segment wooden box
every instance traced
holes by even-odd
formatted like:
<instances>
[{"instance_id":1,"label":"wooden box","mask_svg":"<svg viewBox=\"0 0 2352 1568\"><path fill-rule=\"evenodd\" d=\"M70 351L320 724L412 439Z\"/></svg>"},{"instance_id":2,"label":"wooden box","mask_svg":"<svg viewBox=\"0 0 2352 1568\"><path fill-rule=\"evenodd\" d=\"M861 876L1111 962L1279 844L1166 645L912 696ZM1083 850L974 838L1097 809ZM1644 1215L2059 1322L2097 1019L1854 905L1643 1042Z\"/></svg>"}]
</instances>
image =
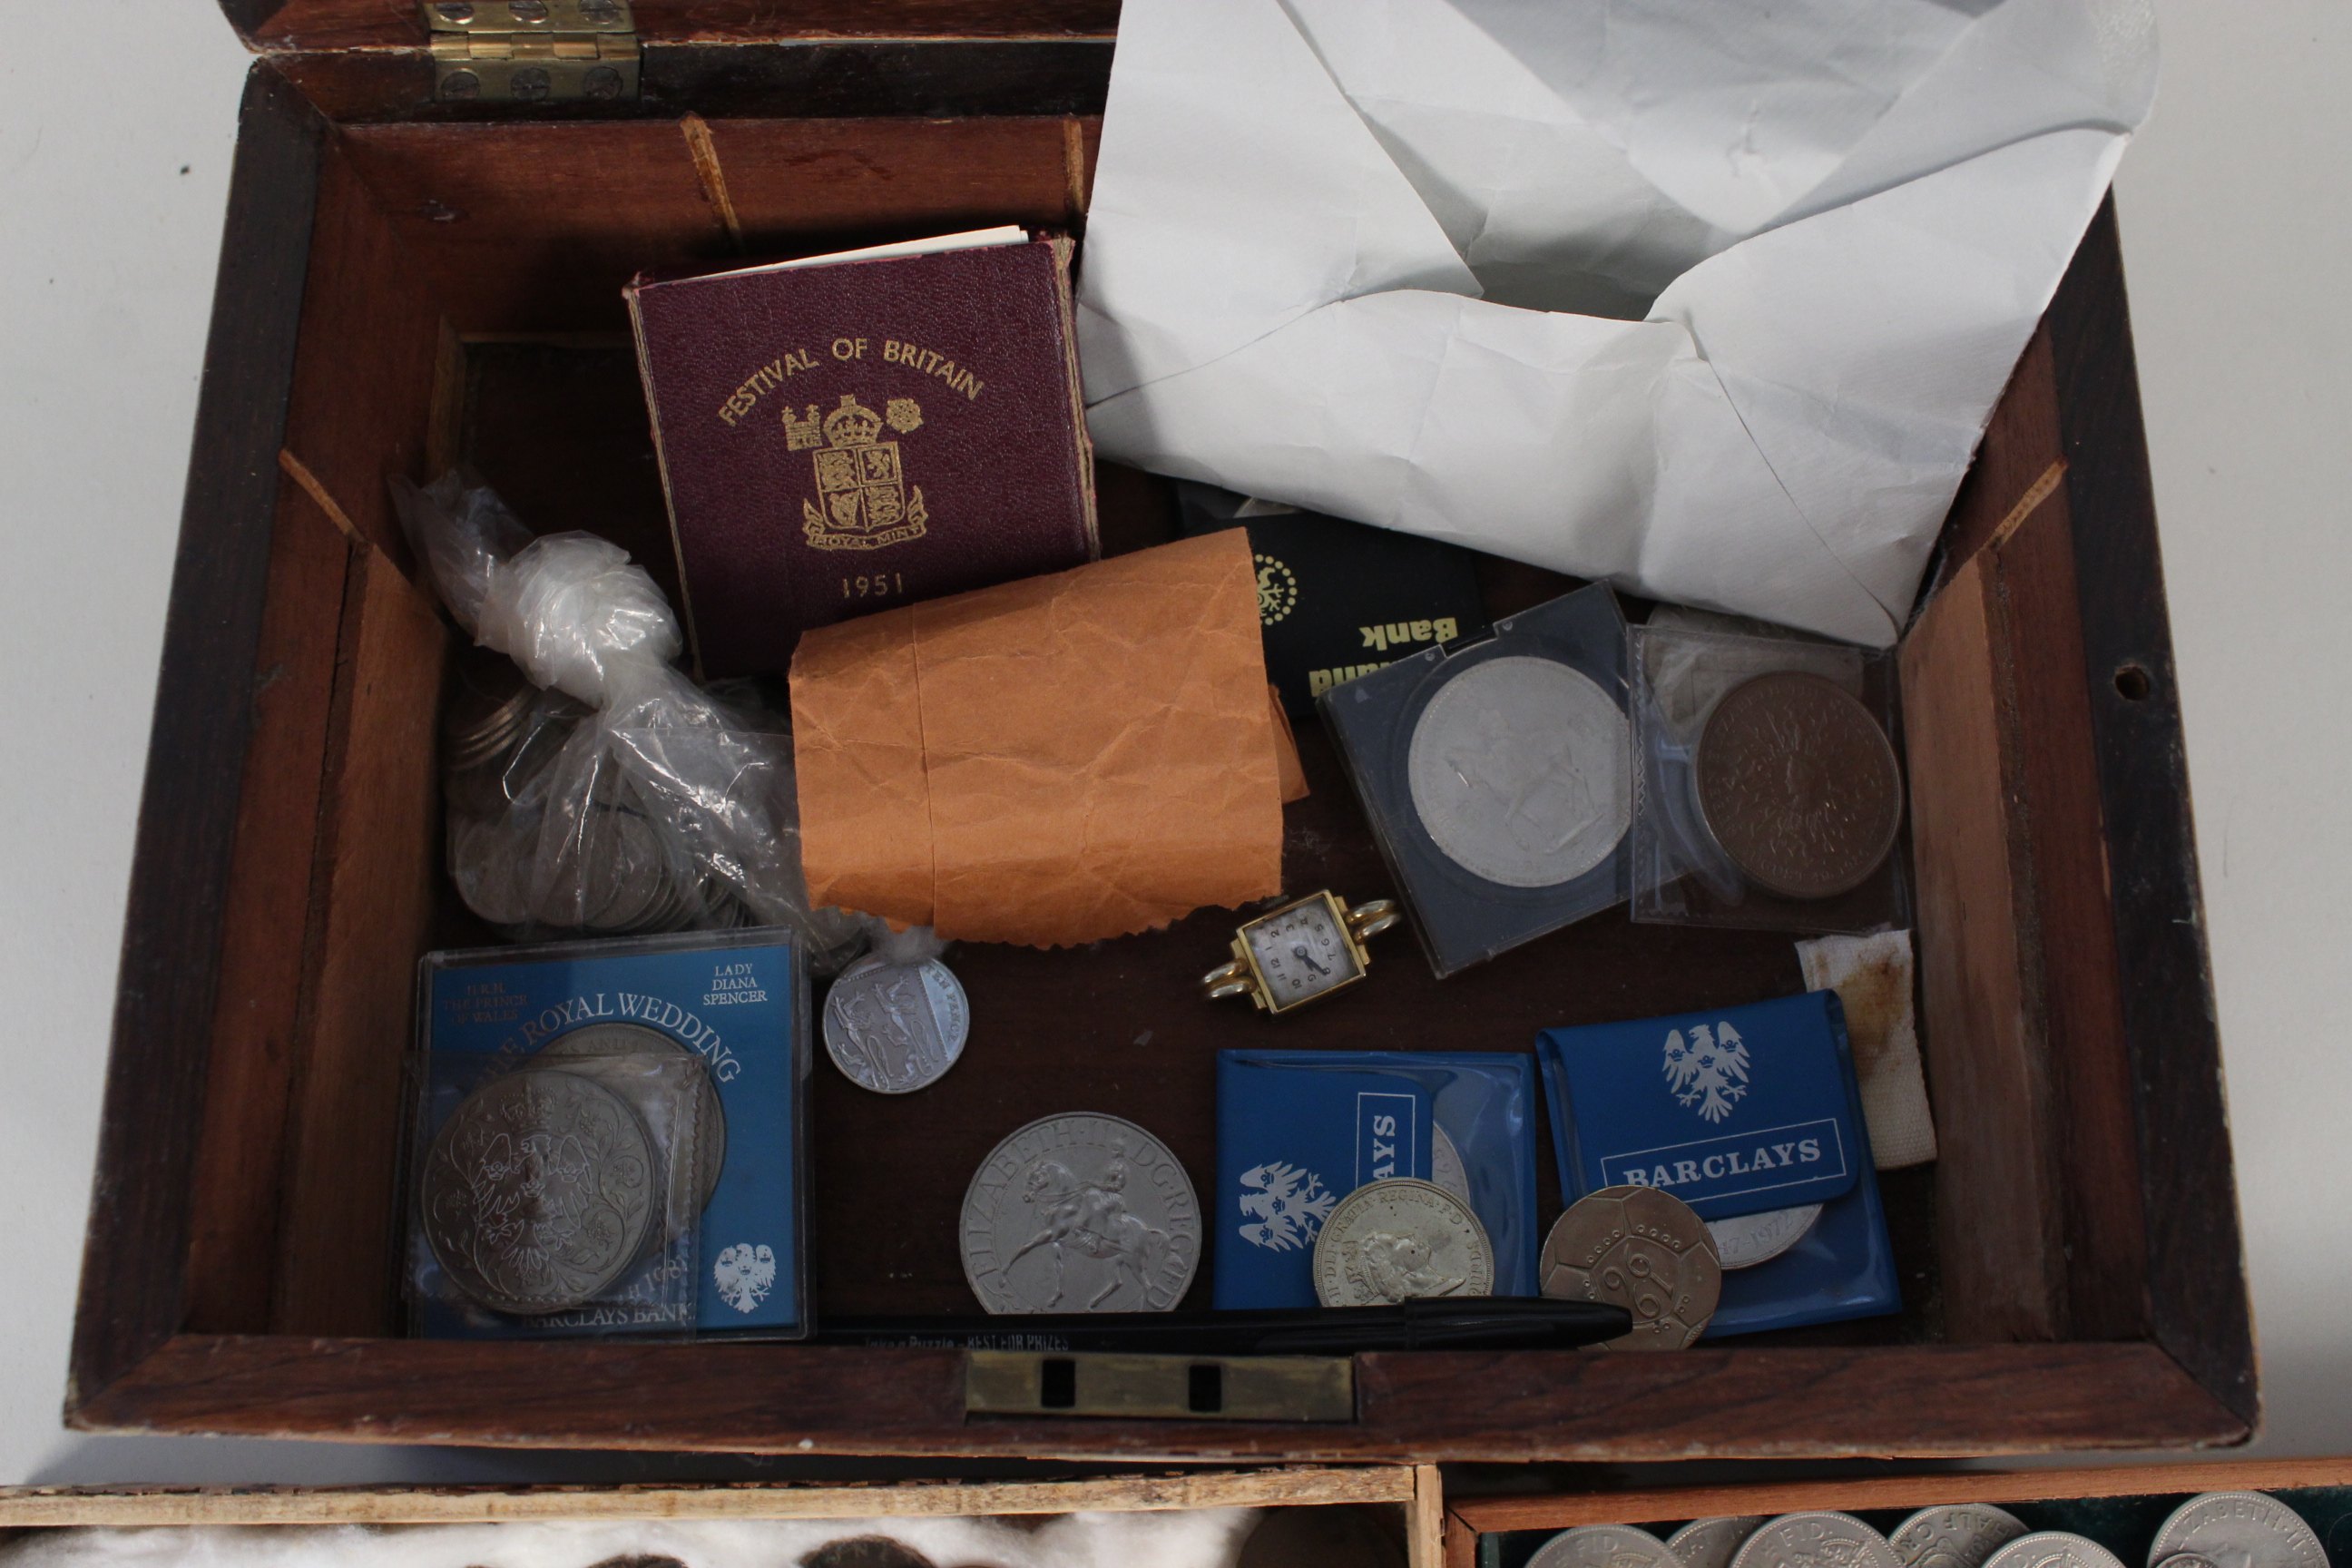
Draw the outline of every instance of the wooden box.
<instances>
[{"instance_id":1,"label":"wooden box","mask_svg":"<svg viewBox=\"0 0 2352 1568\"><path fill-rule=\"evenodd\" d=\"M2101 215L2020 366L1952 516L1933 597L1903 652L1925 1038L1944 1159L1885 1181L1907 1306L1900 1316L1752 1338L1676 1355L1397 1353L1356 1358L1354 1420L1316 1423L967 1416L959 1352L740 1344L417 1342L398 1338L394 1158L415 956L486 939L439 875L434 705L454 636L419 587L386 501L385 477L475 460L539 528L594 527L672 572L618 290L637 268L831 248L1008 221L1080 226L1111 49L1112 0L923 0L896 5L637 0L638 100L439 103L419 11L400 0L223 0L259 54L246 100L152 741L68 1408L82 1429L326 1436L373 1440L891 1454L1399 1460L1948 1454L2241 1442L2257 1416L2252 1352L2164 599L2114 219ZM952 1219L971 1171L1004 1131L1051 1111L1108 1110L1151 1126L1204 1181L1213 1156L1213 1048L1253 1044L1523 1050L1538 1027L1756 1000L1801 989L1785 937L1586 921L1440 985L1406 949L1390 949L1362 990L1281 1025L1200 1003L1192 979L1221 960L1233 917L1211 910L1163 932L1069 952L968 947L956 956L977 1020L966 1059L942 1091L885 1099L818 1073L810 1255L819 1311L968 1312ZM1328 746L1310 725L1301 739L1315 796L1292 809L1286 884L1374 898L1388 883ZM1168 498L1157 479L1105 468L1107 548L1164 537ZM1550 596L1565 580L1491 562L1486 585L1497 613ZM1539 1160L1546 1220L1559 1205L1548 1150Z\"/></svg>"}]
</instances>

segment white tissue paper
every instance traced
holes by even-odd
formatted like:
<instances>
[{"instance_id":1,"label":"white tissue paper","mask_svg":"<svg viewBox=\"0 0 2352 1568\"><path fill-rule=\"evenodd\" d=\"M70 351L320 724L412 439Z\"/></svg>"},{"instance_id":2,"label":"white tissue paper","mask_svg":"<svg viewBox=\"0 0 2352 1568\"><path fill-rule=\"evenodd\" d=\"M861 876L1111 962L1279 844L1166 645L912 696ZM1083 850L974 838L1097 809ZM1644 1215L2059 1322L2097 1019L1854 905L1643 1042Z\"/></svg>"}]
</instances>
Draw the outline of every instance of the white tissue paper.
<instances>
[{"instance_id":1,"label":"white tissue paper","mask_svg":"<svg viewBox=\"0 0 2352 1568\"><path fill-rule=\"evenodd\" d=\"M1900 635L1926 559L1992 406L2154 96L2156 49L2148 0L1125 0L1078 289L1081 355L1093 439L1104 457L1264 498L1454 542L1646 594L1883 647Z\"/></svg>"}]
</instances>

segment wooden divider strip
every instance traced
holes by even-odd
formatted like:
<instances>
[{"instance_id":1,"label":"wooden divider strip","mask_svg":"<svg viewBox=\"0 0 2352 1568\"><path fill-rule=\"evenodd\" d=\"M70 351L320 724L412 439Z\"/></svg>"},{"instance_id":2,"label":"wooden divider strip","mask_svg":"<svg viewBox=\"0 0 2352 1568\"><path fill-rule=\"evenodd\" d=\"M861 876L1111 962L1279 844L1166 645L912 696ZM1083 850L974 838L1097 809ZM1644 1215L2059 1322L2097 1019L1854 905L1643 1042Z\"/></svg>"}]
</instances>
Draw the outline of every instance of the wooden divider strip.
<instances>
[{"instance_id":1,"label":"wooden divider strip","mask_svg":"<svg viewBox=\"0 0 2352 1568\"><path fill-rule=\"evenodd\" d=\"M91 1489L23 1487L0 1489L0 1528L77 1526L396 1524L640 1519L714 1520L805 1520L998 1515L1399 1502L1435 1517L1435 1468L1381 1466L1112 1477L1072 1481L811 1485L305 1489Z\"/></svg>"},{"instance_id":2,"label":"wooden divider strip","mask_svg":"<svg viewBox=\"0 0 2352 1568\"><path fill-rule=\"evenodd\" d=\"M1721 1516L1767 1515L1811 1510L1904 1510L1965 1502L2006 1503L2057 1499L2160 1495L2245 1489L2267 1490L2352 1483L2352 1458L2329 1458L2004 1471L1949 1470L1902 1476L1801 1479L1769 1483L1454 1499L1449 1506L1450 1539L1475 1538L1479 1531L1567 1528L1591 1523L1646 1523Z\"/></svg>"}]
</instances>

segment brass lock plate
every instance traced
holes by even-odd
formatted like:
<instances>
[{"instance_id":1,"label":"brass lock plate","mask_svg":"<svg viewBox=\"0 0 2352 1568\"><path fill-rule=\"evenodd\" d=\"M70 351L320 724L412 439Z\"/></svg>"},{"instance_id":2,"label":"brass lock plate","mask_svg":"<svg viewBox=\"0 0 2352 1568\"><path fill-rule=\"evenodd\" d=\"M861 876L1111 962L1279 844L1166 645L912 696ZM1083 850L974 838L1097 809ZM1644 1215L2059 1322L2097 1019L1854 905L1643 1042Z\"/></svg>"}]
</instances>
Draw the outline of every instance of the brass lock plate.
<instances>
[{"instance_id":1,"label":"brass lock plate","mask_svg":"<svg viewBox=\"0 0 2352 1568\"><path fill-rule=\"evenodd\" d=\"M1234 1357L975 1350L967 1352L965 1391L967 1415L1078 1416L1242 1421L1345 1422L1356 1418L1351 1360L1342 1358L1255 1356Z\"/></svg>"}]
</instances>

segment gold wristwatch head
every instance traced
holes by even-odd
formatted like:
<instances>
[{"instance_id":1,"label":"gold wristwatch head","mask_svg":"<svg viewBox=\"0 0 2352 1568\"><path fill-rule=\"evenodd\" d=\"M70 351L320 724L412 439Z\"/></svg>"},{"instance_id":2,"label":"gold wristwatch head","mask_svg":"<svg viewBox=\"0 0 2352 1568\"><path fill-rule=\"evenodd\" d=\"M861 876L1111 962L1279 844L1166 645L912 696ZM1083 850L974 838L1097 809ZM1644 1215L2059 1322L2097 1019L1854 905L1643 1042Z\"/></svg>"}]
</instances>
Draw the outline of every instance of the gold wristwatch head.
<instances>
[{"instance_id":1,"label":"gold wristwatch head","mask_svg":"<svg viewBox=\"0 0 2352 1568\"><path fill-rule=\"evenodd\" d=\"M1341 990L1363 977L1370 964L1363 942L1396 923L1400 917L1395 901L1382 899L1349 909L1327 889L1295 901L1241 925L1233 939L1234 959L1202 977L1202 989L1210 999L1248 994L1258 1008L1276 1016Z\"/></svg>"}]
</instances>

